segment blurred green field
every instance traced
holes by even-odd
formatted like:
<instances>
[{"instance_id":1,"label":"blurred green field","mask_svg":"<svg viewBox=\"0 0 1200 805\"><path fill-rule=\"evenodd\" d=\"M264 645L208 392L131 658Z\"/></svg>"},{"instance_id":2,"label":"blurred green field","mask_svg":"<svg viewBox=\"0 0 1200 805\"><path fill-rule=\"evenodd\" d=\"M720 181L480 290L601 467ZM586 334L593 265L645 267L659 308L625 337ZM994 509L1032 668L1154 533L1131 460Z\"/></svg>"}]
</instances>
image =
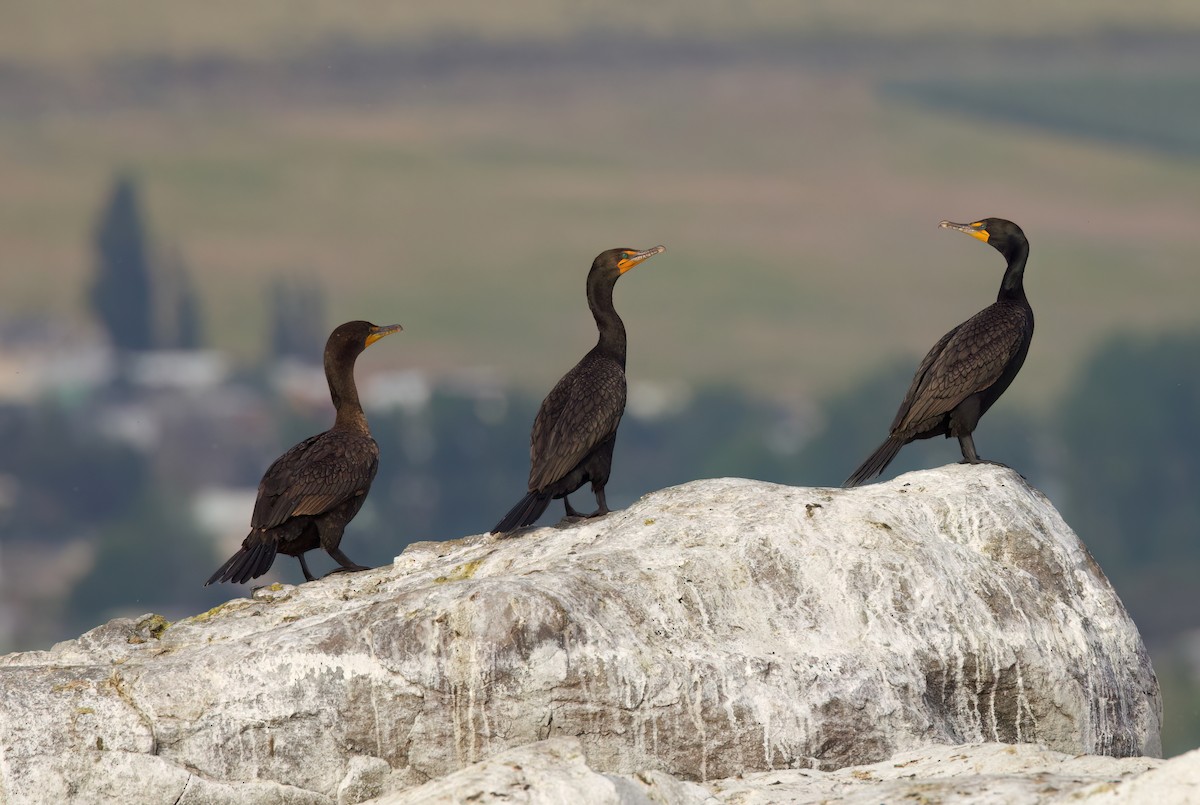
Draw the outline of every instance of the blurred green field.
<instances>
[{"instance_id":1,"label":"blurred green field","mask_svg":"<svg viewBox=\"0 0 1200 805\"><path fill-rule=\"evenodd\" d=\"M1039 323L1034 348L1010 396L1041 405L1058 393L1085 351L1113 330L1159 328L1196 321L1193 231L1200 209L1198 161L1136 138L1114 142L1027 119L997 120L986 99L1003 97L1002 82L980 84L979 72L1029 71L1023 46L965 42L921 44L876 58L869 40L851 42L836 69L777 38L790 31L841 30L837 7L755 4L727 34L751 43L768 28L775 37L765 57L751 47L708 60L701 54L647 55L605 64L553 49L527 64L465 42L422 69L405 62L386 78L324 75L322 53L303 47L341 35L398 43L454 28L430 10L418 22L388 3L362 18L314 4L311 15L281 15L275 6L205 5L162 20L157 6L131 2L110 6L111 20L78 3L79 19L96 23L59 31L43 4L9 4L31 35L2 45L28 93L0 106L0 241L8 268L0 277L2 309L84 316L92 222L115 171L131 170L140 178L159 245L179 248L196 276L214 343L250 360L264 347L263 288L279 274L316 274L331 286L330 317L404 322L406 344L379 359L439 371L487 365L529 389L544 389L595 337L581 296L590 258L605 247L667 244L668 253L622 281L616 299L630 332L632 376L736 385L797 401L828 393L893 357L923 352L940 334L993 299L1003 264L992 250L935 228L938 220L1002 215L1022 223L1034 246L1027 282ZM483 3L470 25L483 38L534 36L558 43L595 26L601 12L535 4L524 29ZM225 52L283 65L216 61L212 78L168 70L148 57ZM1200 12L1165 3L1139 10L1138 30L1197 27ZM897 79L929 80L931 74L960 93L950 106L890 90ZM706 31L726 13L710 9L687 22L649 21L641 33ZM1141 92L1111 93L1099 117L1136 115ZM1040 107L1070 105L1074 84L1046 84ZM1164 81L1188 79L1186 54L1157 65ZM1079 58L1104 63L1111 42L1082 40ZM616 4L607 24L632 30L635 5ZM1116 3L1098 5L1083 28L1126 14ZM903 34L899 12L885 12L869 24ZM1064 7L1038 4L1051 23ZM916 13L932 20L934 4L916 4Z\"/></svg>"},{"instance_id":2,"label":"blurred green field","mask_svg":"<svg viewBox=\"0 0 1200 805\"><path fill-rule=\"evenodd\" d=\"M1082 14L1080 5L1070 0L1010 0L1001 6L973 6L939 0L912 0L903 4L874 0L815 0L801 4L779 0L748 0L734 4L665 0L651 4L627 0L519 0L501 4L480 0L459 0L454 3L397 3L386 0L360 0L352 4L314 1L297 3L221 0L192 4L161 3L154 0L56 0L4 0L5 25L0 26L0 52L7 62L84 66L98 60L165 54L186 58L222 55L254 59L275 58L329 41L386 42L424 42L434 38L478 37L510 41L563 41L584 32L616 36L634 34L668 38L749 38L796 35L908 37L934 34L1027 37L1059 32L1081 35L1120 32L1176 33L1200 30L1200 6L1173 0L1145 0L1136 4L1114 0L1091 0Z\"/></svg>"},{"instance_id":3,"label":"blurred green field","mask_svg":"<svg viewBox=\"0 0 1200 805\"><path fill-rule=\"evenodd\" d=\"M902 83L886 87L889 94L951 112L963 112L1000 121L1042 127L1071 136L1136 148L1147 148L1186 158L1200 157L1200 73L1168 76L1114 73L985 82L974 80L969 83L942 80Z\"/></svg>"}]
</instances>

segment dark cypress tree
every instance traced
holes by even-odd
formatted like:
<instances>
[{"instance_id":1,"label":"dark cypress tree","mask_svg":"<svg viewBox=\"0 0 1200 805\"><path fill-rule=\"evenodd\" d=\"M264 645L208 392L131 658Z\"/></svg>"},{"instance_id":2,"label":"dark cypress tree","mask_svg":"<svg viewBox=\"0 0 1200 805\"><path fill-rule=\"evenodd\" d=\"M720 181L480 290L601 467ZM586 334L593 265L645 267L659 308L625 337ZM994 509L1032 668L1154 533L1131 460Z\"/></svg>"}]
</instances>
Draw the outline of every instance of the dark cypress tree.
<instances>
[{"instance_id":1,"label":"dark cypress tree","mask_svg":"<svg viewBox=\"0 0 1200 805\"><path fill-rule=\"evenodd\" d=\"M164 314L158 324L159 330L158 345L165 348L187 350L198 350L205 346L202 312L199 298L192 283L188 268L178 248L171 248L156 261L155 282L158 299L156 306Z\"/></svg>"},{"instance_id":2,"label":"dark cypress tree","mask_svg":"<svg viewBox=\"0 0 1200 805\"><path fill-rule=\"evenodd\" d=\"M327 336L325 320L325 295L320 283L314 279L275 279L269 290L269 307L271 312L270 353L274 359L291 358L306 362L320 362L325 340Z\"/></svg>"},{"instance_id":3,"label":"dark cypress tree","mask_svg":"<svg viewBox=\"0 0 1200 805\"><path fill-rule=\"evenodd\" d=\"M185 280L177 300L177 345L179 349L193 350L202 349L205 345L205 340L201 310L198 296L190 281Z\"/></svg>"},{"instance_id":4,"label":"dark cypress tree","mask_svg":"<svg viewBox=\"0 0 1200 805\"><path fill-rule=\"evenodd\" d=\"M107 331L114 347L122 351L146 350L155 347L151 279L146 234L136 186L131 177L123 175L117 177L95 232L97 272L90 296L92 308Z\"/></svg>"}]
</instances>

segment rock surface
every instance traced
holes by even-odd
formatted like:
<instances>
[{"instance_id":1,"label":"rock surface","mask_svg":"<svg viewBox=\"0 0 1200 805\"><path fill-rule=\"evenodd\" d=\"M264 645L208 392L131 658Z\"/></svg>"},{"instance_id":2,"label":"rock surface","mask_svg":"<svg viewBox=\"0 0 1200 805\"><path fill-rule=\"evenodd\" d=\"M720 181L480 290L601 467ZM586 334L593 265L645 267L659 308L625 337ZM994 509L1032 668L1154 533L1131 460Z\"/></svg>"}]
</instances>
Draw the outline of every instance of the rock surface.
<instances>
[{"instance_id":1,"label":"rock surface","mask_svg":"<svg viewBox=\"0 0 1200 805\"><path fill-rule=\"evenodd\" d=\"M604 805L658 803L689 805L711 799L709 791L698 784L679 781L661 772L646 772L636 775L606 775L588 768L579 739L574 738L554 738L510 750L434 781L372 800L370 805L451 805L492 802L569 803L573 805Z\"/></svg>"},{"instance_id":2,"label":"rock surface","mask_svg":"<svg viewBox=\"0 0 1200 805\"><path fill-rule=\"evenodd\" d=\"M941 803L945 805L1048 805L1062 803L1102 805L1182 804L1200 802L1200 749L1168 761L1143 757L1118 759L1102 756L1073 756L1028 744L971 744L910 750L884 762L826 772L814 770L785 770L703 783L680 782L660 772L626 775L602 774L587 767L578 739L555 738L507 751L438 780L370 801L369 805L454 805L465 803L615 805L875 805L882 803Z\"/></svg>"},{"instance_id":3,"label":"rock surface","mask_svg":"<svg viewBox=\"0 0 1200 805\"><path fill-rule=\"evenodd\" d=\"M61 794L142 802L210 802L242 792L259 802L351 802L424 783L516 747L559 736L577 737L592 774L664 773L682 781L706 781L786 768L836 768L873 763L934 743L1035 742L1068 754L1157 755L1161 709L1156 681L1139 635L1099 568L1047 500L1008 469L953 465L854 490L796 488L734 479L700 481L657 492L608 517L498 539L488 536L413 545L389 567L293 587L278 585L169 626L155 616L114 621L50 650L0 658L0 797L23 803Z\"/></svg>"}]
</instances>

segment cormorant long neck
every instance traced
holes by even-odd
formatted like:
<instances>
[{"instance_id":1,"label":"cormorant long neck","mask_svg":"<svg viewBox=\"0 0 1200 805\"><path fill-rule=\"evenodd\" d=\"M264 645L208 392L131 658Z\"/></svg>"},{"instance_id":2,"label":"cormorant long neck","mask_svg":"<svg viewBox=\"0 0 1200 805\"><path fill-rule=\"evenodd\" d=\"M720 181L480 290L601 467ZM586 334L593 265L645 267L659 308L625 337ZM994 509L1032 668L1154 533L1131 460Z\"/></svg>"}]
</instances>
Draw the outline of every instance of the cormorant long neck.
<instances>
[{"instance_id":1,"label":"cormorant long neck","mask_svg":"<svg viewBox=\"0 0 1200 805\"><path fill-rule=\"evenodd\" d=\"M354 377L354 370L357 354L347 355L334 352L327 352L324 359L325 372L336 414L334 428L355 430L369 434L367 421L360 402Z\"/></svg>"},{"instance_id":2,"label":"cormorant long neck","mask_svg":"<svg viewBox=\"0 0 1200 805\"><path fill-rule=\"evenodd\" d=\"M1027 240L1021 238L1006 256L1008 263L1006 271L1003 277L997 300L1027 301L1023 285L1023 274L1029 254L1029 245Z\"/></svg>"},{"instance_id":3,"label":"cormorant long neck","mask_svg":"<svg viewBox=\"0 0 1200 805\"><path fill-rule=\"evenodd\" d=\"M598 347L619 361L624 369L627 349L626 333L623 322L614 308L612 299L613 289L618 275L605 276L599 272L592 272L588 277L587 292L589 307L595 319L599 335Z\"/></svg>"}]
</instances>

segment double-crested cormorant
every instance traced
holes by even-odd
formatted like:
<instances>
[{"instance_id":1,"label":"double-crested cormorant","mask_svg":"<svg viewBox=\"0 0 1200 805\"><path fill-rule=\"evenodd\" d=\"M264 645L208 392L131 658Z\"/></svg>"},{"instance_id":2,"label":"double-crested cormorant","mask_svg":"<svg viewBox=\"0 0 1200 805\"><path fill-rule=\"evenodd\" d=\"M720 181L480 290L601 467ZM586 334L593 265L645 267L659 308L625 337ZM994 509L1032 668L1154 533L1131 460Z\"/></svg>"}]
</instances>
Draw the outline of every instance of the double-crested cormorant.
<instances>
[{"instance_id":1,"label":"double-crested cormorant","mask_svg":"<svg viewBox=\"0 0 1200 805\"><path fill-rule=\"evenodd\" d=\"M353 374L357 357L374 342L403 328L399 325L377 326L365 321L353 321L340 325L329 335L324 354L324 368L336 414L333 427L292 447L272 464L261 479L250 530L240 549L210 577L204 586L220 581L245 582L269 571L277 552L297 557L306 580L314 581L303 554L320 546L348 572L368 569L353 562L340 549L343 531L362 506L378 468L379 453L360 403Z\"/></svg>"},{"instance_id":2,"label":"double-crested cormorant","mask_svg":"<svg viewBox=\"0 0 1200 805\"><path fill-rule=\"evenodd\" d=\"M568 517L580 516L566 497L590 480L599 507L588 518L608 513L604 489L609 477L617 429L626 404L625 370L627 345L625 328L612 303L613 285L622 274L651 257L666 250L662 245L646 250L614 249L601 253L594 260L587 278L587 299L600 335L596 346L557 383L542 403L531 431L531 465L527 493L491 531L500 535L531 524L541 516L552 499L562 498Z\"/></svg>"},{"instance_id":3,"label":"double-crested cormorant","mask_svg":"<svg viewBox=\"0 0 1200 805\"><path fill-rule=\"evenodd\" d=\"M941 435L958 437L965 463L979 463L971 435L981 417L1010 385L1026 358L1034 329L1034 316L1022 284L1030 245L1020 227L1006 219L988 218L967 225L943 221L938 226L964 232L994 247L1007 259L1007 265L996 301L942 337L923 359L891 425L889 438L844 482L846 487L856 486L884 471L903 445L915 440Z\"/></svg>"}]
</instances>

